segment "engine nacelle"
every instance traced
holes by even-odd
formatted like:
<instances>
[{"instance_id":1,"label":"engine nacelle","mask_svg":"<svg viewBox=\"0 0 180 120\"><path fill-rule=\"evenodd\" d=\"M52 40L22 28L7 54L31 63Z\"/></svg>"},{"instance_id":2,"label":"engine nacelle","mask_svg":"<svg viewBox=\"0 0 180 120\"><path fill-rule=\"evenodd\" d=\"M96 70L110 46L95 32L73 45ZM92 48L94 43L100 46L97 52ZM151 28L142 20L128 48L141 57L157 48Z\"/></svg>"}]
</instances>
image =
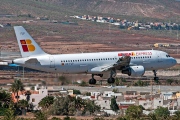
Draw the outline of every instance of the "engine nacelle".
<instances>
[{"instance_id":1,"label":"engine nacelle","mask_svg":"<svg viewBox=\"0 0 180 120\"><path fill-rule=\"evenodd\" d=\"M131 66L122 70L122 74L128 74L130 76L143 76L145 72L145 70L143 66Z\"/></svg>"}]
</instances>

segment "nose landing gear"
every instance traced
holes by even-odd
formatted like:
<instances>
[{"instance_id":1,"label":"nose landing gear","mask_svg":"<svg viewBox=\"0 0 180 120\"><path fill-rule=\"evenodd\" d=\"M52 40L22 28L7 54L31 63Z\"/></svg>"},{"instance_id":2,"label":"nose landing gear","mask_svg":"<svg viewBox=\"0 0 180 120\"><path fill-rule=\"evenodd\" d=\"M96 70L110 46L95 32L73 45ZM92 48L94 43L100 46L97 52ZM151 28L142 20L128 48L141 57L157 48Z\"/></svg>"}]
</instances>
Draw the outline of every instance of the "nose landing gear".
<instances>
[{"instance_id":1,"label":"nose landing gear","mask_svg":"<svg viewBox=\"0 0 180 120\"><path fill-rule=\"evenodd\" d=\"M157 71L155 70L153 70L154 76L154 80L157 81L159 80L159 77L155 76L157 75Z\"/></svg>"}]
</instances>

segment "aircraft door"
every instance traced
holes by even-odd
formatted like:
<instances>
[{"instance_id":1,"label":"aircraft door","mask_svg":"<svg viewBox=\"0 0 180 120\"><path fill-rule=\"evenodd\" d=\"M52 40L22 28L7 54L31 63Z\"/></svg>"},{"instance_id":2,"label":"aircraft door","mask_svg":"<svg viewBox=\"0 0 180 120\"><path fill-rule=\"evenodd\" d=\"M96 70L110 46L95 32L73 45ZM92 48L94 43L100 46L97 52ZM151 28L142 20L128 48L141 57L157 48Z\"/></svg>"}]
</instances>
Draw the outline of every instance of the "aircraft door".
<instances>
[{"instance_id":1,"label":"aircraft door","mask_svg":"<svg viewBox=\"0 0 180 120\"><path fill-rule=\"evenodd\" d=\"M50 63L50 68L55 68L55 60L53 56L51 56L49 57Z\"/></svg>"},{"instance_id":2,"label":"aircraft door","mask_svg":"<svg viewBox=\"0 0 180 120\"><path fill-rule=\"evenodd\" d=\"M158 58L158 62L162 62L162 57L160 52L156 52Z\"/></svg>"}]
</instances>

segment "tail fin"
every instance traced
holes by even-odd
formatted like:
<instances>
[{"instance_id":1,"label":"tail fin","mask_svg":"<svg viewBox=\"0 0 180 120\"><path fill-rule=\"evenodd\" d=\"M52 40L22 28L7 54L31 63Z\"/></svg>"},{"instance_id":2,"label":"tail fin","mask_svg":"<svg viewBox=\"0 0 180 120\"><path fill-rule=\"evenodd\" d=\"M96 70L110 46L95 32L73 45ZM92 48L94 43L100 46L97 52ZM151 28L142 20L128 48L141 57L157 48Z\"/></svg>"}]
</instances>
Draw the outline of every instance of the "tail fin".
<instances>
[{"instance_id":1,"label":"tail fin","mask_svg":"<svg viewBox=\"0 0 180 120\"><path fill-rule=\"evenodd\" d=\"M16 36L20 50L22 57L25 57L34 56L46 54L38 45L34 40L22 26L14 26L14 28Z\"/></svg>"}]
</instances>

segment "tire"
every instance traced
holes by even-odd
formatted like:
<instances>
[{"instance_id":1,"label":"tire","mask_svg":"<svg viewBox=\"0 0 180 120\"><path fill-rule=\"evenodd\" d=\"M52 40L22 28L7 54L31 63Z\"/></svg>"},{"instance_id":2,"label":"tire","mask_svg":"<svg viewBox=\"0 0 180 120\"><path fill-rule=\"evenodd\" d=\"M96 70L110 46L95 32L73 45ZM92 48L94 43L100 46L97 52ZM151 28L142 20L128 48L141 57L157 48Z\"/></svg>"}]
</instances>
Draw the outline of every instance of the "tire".
<instances>
[{"instance_id":1,"label":"tire","mask_svg":"<svg viewBox=\"0 0 180 120\"><path fill-rule=\"evenodd\" d=\"M89 82L89 84L96 84L96 80L94 79L90 79Z\"/></svg>"},{"instance_id":2,"label":"tire","mask_svg":"<svg viewBox=\"0 0 180 120\"><path fill-rule=\"evenodd\" d=\"M115 82L115 79L113 78L108 78L108 80L107 80L109 84L111 84Z\"/></svg>"}]
</instances>

